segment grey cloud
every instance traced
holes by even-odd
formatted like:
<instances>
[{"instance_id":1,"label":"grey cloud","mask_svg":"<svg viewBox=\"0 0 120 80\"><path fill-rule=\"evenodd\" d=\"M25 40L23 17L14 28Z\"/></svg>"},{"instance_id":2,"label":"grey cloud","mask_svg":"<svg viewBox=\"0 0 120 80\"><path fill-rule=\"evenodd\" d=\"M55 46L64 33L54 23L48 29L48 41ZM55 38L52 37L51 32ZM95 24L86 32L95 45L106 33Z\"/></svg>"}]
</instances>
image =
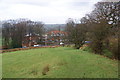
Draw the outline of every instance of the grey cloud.
<instances>
[{"instance_id":1,"label":"grey cloud","mask_svg":"<svg viewBox=\"0 0 120 80\"><path fill-rule=\"evenodd\" d=\"M41 6L45 6L49 5L49 2L47 1L42 0L44 1L41 0L1 0L0 2L6 4L6 5L9 4L13 5L16 4L21 4L30 5Z\"/></svg>"},{"instance_id":2,"label":"grey cloud","mask_svg":"<svg viewBox=\"0 0 120 80\"><path fill-rule=\"evenodd\" d=\"M83 17L86 13L86 12L90 11L92 6L90 5L93 5L89 2L82 0L0 0L0 16L2 20L7 19L14 19L23 17L23 18L25 17L31 19L37 20L41 20L46 23L64 23L66 19L71 18L69 17L74 18L79 18Z\"/></svg>"},{"instance_id":3,"label":"grey cloud","mask_svg":"<svg viewBox=\"0 0 120 80\"><path fill-rule=\"evenodd\" d=\"M49 4L49 2L21 2L18 4L24 4L36 6L48 6Z\"/></svg>"},{"instance_id":4,"label":"grey cloud","mask_svg":"<svg viewBox=\"0 0 120 80\"><path fill-rule=\"evenodd\" d=\"M84 6L88 6L90 2L74 2L70 4L73 6L77 6L75 7Z\"/></svg>"}]
</instances>

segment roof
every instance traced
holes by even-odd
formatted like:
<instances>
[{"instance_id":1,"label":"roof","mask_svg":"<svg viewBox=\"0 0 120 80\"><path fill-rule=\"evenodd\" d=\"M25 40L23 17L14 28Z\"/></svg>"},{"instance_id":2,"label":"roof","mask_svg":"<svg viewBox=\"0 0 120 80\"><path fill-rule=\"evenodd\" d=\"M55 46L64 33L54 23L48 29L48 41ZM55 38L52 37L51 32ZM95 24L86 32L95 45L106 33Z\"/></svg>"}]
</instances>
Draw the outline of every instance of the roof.
<instances>
[{"instance_id":1,"label":"roof","mask_svg":"<svg viewBox=\"0 0 120 80\"><path fill-rule=\"evenodd\" d=\"M56 34L60 33L63 34L67 34L67 33L63 31L53 30L55 31L51 31L46 34L54 34L52 33Z\"/></svg>"}]
</instances>

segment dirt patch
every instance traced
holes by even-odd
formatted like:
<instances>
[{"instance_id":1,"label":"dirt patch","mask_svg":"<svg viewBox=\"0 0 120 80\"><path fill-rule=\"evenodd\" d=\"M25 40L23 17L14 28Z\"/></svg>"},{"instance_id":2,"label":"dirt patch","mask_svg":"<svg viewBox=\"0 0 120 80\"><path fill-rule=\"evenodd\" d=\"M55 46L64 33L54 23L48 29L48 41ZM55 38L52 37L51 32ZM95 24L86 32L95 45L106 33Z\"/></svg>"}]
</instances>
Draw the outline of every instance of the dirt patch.
<instances>
[{"instance_id":1,"label":"dirt patch","mask_svg":"<svg viewBox=\"0 0 120 80\"><path fill-rule=\"evenodd\" d=\"M50 65L49 64L45 66L42 71L42 75L46 75L47 73L50 69Z\"/></svg>"},{"instance_id":2,"label":"dirt patch","mask_svg":"<svg viewBox=\"0 0 120 80\"><path fill-rule=\"evenodd\" d=\"M58 45L54 46L49 46L37 47L33 47L21 48L16 48L12 49L0 50L2 53L9 52L17 51L22 50L26 50L39 48L52 48L61 47Z\"/></svg>"}]
</instances>

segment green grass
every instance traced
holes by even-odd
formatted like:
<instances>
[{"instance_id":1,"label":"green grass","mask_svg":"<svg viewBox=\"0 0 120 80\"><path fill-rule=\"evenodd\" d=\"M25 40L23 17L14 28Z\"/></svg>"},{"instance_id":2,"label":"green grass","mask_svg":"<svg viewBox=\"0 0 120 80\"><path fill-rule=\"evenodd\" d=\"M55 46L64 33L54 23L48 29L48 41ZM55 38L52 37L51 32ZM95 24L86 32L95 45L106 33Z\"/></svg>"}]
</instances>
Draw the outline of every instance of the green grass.
<instances>
[{"instance_id":1,"label":"green grass","mask_svg":"<svg viewBox=\"0 0 120 80\"><path fill-rule=\"evenodd\" d=\"M0 54L0 80L2 77L2 54Z\"/></svg>"},{"instance_id":2,"label":"green grass","mask_svg":"<svg viewBox=\"0 0 120 80\"><path fill-rule=\"evenodd\" d=\"M70 48L64 47L61 47L57 48L45 48L35 49L20 51L5 53L2 55L3 69L2 67L3 73L2 77L5 78L118 78L118 63L116 60L112 60L108 58L100 56L100 55L93 54L86 51L78 50ZM42 71L43 69L48 63L50 67L50 71L46 73L48 74L46 75L42 75Z\"/></svg>"}]
</instances>

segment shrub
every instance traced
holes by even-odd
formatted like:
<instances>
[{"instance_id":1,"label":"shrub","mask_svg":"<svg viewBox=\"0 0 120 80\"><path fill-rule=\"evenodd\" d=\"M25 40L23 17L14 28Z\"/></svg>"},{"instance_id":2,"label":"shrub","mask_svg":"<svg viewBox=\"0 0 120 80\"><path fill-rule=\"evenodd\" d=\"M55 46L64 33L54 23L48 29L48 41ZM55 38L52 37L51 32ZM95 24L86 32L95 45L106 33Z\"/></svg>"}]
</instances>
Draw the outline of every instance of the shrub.
<instances>
[{"instance_id":1,"label":"shrub","mask_svg":"<svg viewBox=\"0 0 120 80\"><path fill-rule=\"evenodd\" d=\"M107 50L103 50L104 55L103 53L103 55L110 58L114 58L113 57L112 51L111 53L110 51L106 49Z\"/></svg>"},{"instance_id":2,"label":"shrub","mask_svg":"<svg viewBox=\"0 0 120 80\"><path fill-rule=\"evenodd\" d=\"M101 54L102 56L103 52L103 42L99 40L94 40L94 42L93 40L91 44L90 42L90 47L92 51L96 54Z\"/></svg>"},{"instance_id":3,"label":"shrub","mask_svg":"<svg viewBox=\"0 0 120 80\"><path fill-rule=\"evenodd\" d=\"M92 52L91 48L88 46L85 47L81 50L85 51Z\"/></svg>"},{"instance_id":4,"label":"shrub","mask_svg":"<svg viewBox=\"0 0 120 80\"><path fill-rule=\"evenodd\" d=\"M118 39L113 39L112 41L111 39L110 46L110 51L112 52L115 59L118 59L119 55L118 52L119 54L118 47Z\"/></svg>"}]
</instances>

